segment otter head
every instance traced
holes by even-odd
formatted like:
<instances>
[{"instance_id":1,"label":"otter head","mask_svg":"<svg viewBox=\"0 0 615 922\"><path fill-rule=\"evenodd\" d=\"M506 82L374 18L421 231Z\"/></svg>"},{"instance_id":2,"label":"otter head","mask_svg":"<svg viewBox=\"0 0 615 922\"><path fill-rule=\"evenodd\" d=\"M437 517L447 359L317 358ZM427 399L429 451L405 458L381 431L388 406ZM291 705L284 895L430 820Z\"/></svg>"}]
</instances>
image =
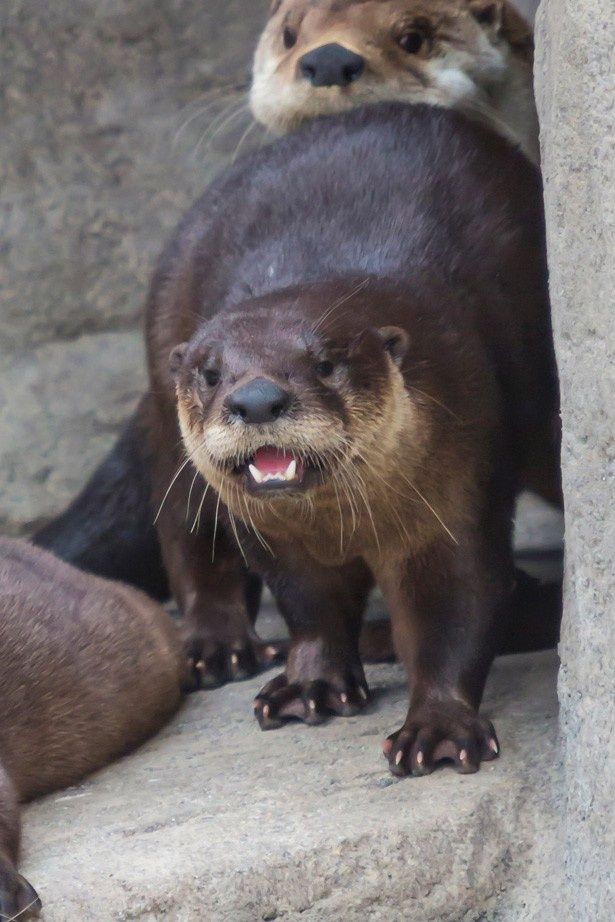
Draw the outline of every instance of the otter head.
<instances>
[{"instance_id":1,"label":"otter head","mask_svg":"<svg viewBox=\"0 0 615 922\"><path fill-rule=\"evenodd\" d=\"M463 109L495 125L501 132L527 146L524 133L536 133L533 105L531 64L533 44L531 30L507 0L273 0L269 20L256 48L250 104L256 118L277 134L293 130L303 121L317 116L343 112L357 106L385 101L422 102Z\"/></svg>"},{"instance_id":2,"label":"otter head","mask_svg":"<svg viewBox=\"0 0 615 922\"><path fill-rule=\"evenodd\" d=\"M171 355L171 371L175 382L179 420L186 449L195 466L233 512L244 518L254 511L261 520L263 508L314 499L320 490L348 490L353 468L397 438L396 425L409 425L402 417L411 413L401 370L409 340L401 328L364 326L354 313L338 311L333 291L316 286L306 291L293 291L252 301L205 322L190 342L177 347ZM348 307L338 288L338 302Z\"/></svg>"}]
</instances>

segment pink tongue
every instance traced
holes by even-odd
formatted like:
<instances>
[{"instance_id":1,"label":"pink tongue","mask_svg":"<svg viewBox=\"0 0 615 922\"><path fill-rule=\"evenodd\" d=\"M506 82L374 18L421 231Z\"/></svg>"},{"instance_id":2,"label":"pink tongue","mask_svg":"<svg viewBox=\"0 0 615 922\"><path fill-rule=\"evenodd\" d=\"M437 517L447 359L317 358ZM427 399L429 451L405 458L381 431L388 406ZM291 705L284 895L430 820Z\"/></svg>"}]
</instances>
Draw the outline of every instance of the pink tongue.
<instances>
[{"instance_id":1,"label":"pink tongue","mask_svg":"<svg viewBox=\"0 0 615 922\"><path fill-rule=\"evenodd\" d=\"M281 474L285 473L290 463L294 458L294 454L275 448L266 447L257 450L254 454L252 464L263 474ZM297 458L297 471L299 471L301 464Z\"/></svg>"}]
</instances>

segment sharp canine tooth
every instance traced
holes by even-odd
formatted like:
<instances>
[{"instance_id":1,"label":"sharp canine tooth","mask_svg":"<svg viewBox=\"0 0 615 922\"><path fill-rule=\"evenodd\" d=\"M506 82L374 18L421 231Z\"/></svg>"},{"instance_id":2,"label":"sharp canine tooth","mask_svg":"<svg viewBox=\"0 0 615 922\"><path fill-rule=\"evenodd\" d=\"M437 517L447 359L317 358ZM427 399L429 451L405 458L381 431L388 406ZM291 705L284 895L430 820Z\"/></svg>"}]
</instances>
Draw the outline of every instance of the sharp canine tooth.
<instances>
[{"instance_id":1,"label":"sharp canine tooth","mask_svg":"<svg viewBox=\"0 0 615 922\"><path fill-rule=\"evenodd\" d=\"M249 464L249 470L252 476L256 483L262 483L264 479L263 476L257 467L252 464Z\"/></svg>"},{"instance_id":2,"label":"sharp canine tooth","mask_svg":"<svg viewBox=\"0 0 615 922\"><path fill-rule=\"evenodd\" d=\"M287 480L294 479L296 475L297 465L296 460L293 459L289 464L285 473L285 476Z\"/></svg>"}]
</instances>

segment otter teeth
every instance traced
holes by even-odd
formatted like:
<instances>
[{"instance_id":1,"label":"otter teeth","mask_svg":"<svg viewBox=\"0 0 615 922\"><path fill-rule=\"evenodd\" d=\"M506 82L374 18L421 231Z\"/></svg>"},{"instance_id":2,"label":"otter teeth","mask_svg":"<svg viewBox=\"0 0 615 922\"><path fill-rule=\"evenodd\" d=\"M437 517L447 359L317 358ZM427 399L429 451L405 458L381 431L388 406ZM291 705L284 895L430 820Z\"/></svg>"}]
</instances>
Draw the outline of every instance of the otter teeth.
<instances>
[{"instance_id":1,"label":"otter teeth","mask_svg":"<svg viewBox=\"0 0 615 922\"><path fill-rule=\"evenodd\" d=\"M263 483L264 477L258 469L253 464L249 464L249 471L256 483Z\"/></svg>"},{"instance_id":2,"label":"otter teeth","mask_svg":"<svg viewBox=\"0 0 615 922\"><path fill-rule=\"evenodd\" d=\"M262 473L255 465L251 463L247 466L252 477L257 484L262 484L273 481L278 481L289 482L296 479L297 471L297 463L294 459L290 461L286 470L273 473Z\"/></svg>"}]
</instances>

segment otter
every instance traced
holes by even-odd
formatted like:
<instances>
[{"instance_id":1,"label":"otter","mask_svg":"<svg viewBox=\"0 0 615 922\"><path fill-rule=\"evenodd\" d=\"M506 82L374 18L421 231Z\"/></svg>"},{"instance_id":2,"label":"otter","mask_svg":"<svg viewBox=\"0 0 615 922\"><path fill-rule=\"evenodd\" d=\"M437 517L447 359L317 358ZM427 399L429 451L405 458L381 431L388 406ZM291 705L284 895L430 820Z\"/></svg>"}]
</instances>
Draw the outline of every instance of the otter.
<instances>
[{"instance_id":1,"label":"otter","mask_svg":"<svg viewBox=\"0 0 615 922\"><path fill-rule=\"evenodd\" d=\"M311 3L308 9L298 1L275 4L255 57L252 103L256 116L278 132L290 130L309 117L401 93L403 99L421 99L470 111L488 105L490 125L520 143L529 156L536 156L535 121L531 89L532 36L530 28L508 3L459 0L426 4L414 2ZM153 500L152 465L148 434L156 424L151 395L145 395L119 441L66 511L32 536L35 542L79 567L102 576L125 580L164 602L175 589L171 586L154 519L162 497ZM216 604L204 607L209 613L206 626L182 593L179 600L188 612L184 632L197 686L215 684L248 675L272 661L252 629L260 593L258 581L241 572L247 603L237 596L226 600L215 578ZM551 646L558 641L560 614L559 593L542 587L519 571L515 601L516 617L504 649L513 650ZM311 53L333 28L364 56L360 78L345 87L314 87L292 70L293 59ZM393 654L385 632L375 635L372 623L365 628L363 648L367 654ZM423 36L416 54L400 48L402 23L417 25L418 33L404 32L404 44ZM444 93L444 85L461 86L463 73L473 88L462 99ZM294 29L293 49L283 50L284 31ZM541 496L561 504L558 491L546 492L542 483ZM230 543L216 552L217 561L232 555ZM222 573L222 585L229 583L229 573ZM241 569L239 561L231 569L236 576ZM184 483L182 477L174 489L174 496ZM238 614L247 605L250 615ZM502 131L501 118L510 126ZM197 474L193 494L200 486ZM425 97L423 83L431 88ZM227 611L233 611L230 628Z\"/></svg>"},{"instance_id":2,"label":"otter","mask_svg":"<svg viewBox=\"0 0 615 922\"><path fill-rule=\"evenodd\" d=\"M321 115L336 114L359 106L382 101L421 102L458 109L488 125L519 145L534 162L539 162L538 125L533 94L533 38L531 28L508 0L315 0L274 0L254 57L250 102L254 117L277 135L294 130L304 121Z\"/></svg>"},{"instance_id":3,"label":"otter","mask_svg":"<svg viewBox=\"0 0 615 922\"><path fill-rule=\"evenodd\" d=\"M155 273L146 312L150 394L158 413L152 442L154 495L162 500L160 540L174 591L192 611L202 610L226 579L228 590L217 616L232 624L240 605L238 569L225 558L211 568L212 547L229 540L239 547L247 566L266 581L290 627L291 643L285 671L266 685L254 704L260 725L269 730L291 716L316 724L329 714L357 714L369 697L357 644L367 594L374 582L381 588L391 614L396 652L407 668L410 704L404 724L384 745L393 773L425 774L444 755L461 771L473 771L500 751L494 728L478 712L486 675L509 622L513 571L511 537L514 502L541 447L549 460L557 456L552 421L559 402L550 325L540 173L509 143L454 111L421 105L385 104L318 120L236 165L215 181L180 224ZM198 475L205 486L197 501L199 532L184 527L192 481ZM170 482L179 484L175 501L165 502ZM185 454L175 448L181 431Z\"/></svg>"},{"instance_id":4,"label":"otter","mask_svg":"<svg viewBox=\"0 0 615 922\"><path fill-rule=\"evenodd\" d=\"M179 706L185 666L177 631L166 612L141 592L83 573L47 553L22 541L0 538L0 696L2 703L0 718L0 913L2 918L23 918L39 910L41 903L33 888L17 872L20 832L18 803L70 785L137 746L157 731Z\"/></svg>"}]
</instances>

